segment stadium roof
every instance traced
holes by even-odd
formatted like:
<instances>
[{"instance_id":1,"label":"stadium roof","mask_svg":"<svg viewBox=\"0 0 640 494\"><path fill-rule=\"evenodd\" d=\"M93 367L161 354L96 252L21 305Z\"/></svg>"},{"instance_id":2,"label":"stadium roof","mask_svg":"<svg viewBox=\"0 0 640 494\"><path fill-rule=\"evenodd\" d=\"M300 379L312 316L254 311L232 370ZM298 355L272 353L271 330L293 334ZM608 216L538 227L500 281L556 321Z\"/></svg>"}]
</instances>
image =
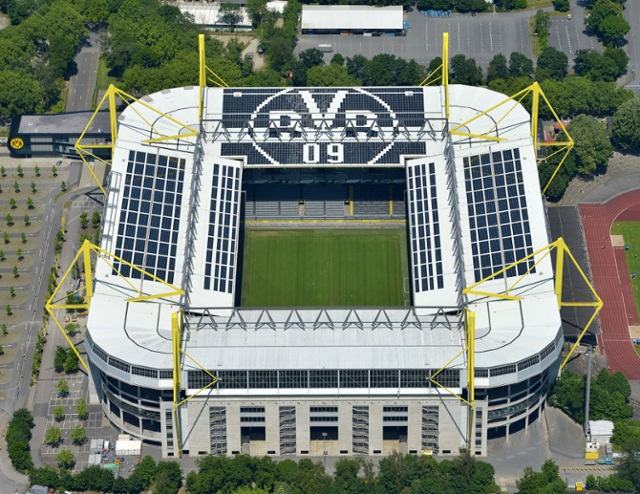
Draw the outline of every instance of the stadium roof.
<instances>
[{"instance_id":1,"label":"stadium roof","mask_svg":"<svg viewBox=\"0 0 640 494\"><path fill-rule=\"evenodd\" d=\"M410 88L208 88L206 92L205 138L196 150L193 137L146 145L144 139L186 132L171 121L138 104L127 107L120 117L101 246L178 286L186 286L189 307L208 307L218 318L238 313L246 323L241 327L194 325L189 332L188 351L211 368L238 369L280 369L303 365L307 368L438 368L458 353L463 339L460 325L402 326L397 312L388 325L380 324L375 310L359 312L368 327L317 325L318 310L298 310L299 325L287 325L283 312L231 311L235 298L239 196L243 167L405 167L407 179L412 291L418 314L436 313L435 306L459 306L462 301L461 289L549 243L528 114L520 104L507 114L490 113L466 125L469 132L483 133L497 121L501 122L493 132L504 141L472 141L464 137L449 138L444 117L442 87ZM550 256L511 270L506 277L485 282L484 290L500 291L522 275L522 301L469 300L477 314L477 367L490 367L523 360L546 350L559 334L560 317L554 290ZM107 353L142 366L171 368L169 315L176 308L168 303L126 303L133 283L147 293L157 293L162 287L115 264L130 279L123 281L105 261L96 266L96 293L91 306L88 325L92 340ZM465 121L505 98L489 89L451 85L451 125ZM187 87L163 91L146 97L144 101L197 129L197 88ZM347 310L329 317L341 323L348 317ZM193 196L193 175L199 175L198 196ZM309 142L320 153L309 155ZM190 322L203 312L194 309ZM452 362L463 366L462 356Z\"/></svg>"},{"instance_id":2,"label":"stadium roof","mask_svg":"<svg viewBox=\"0 0 640 494\"><path fill-rule=\"evenodd\" d=\"M391 31L403 29L403 6L392 6L378 7L358 5L303 5L302 10L301 27L303 31L310 30L328 30L351 31L355 30L374 31Z\"/></svg>"}]
</instances>

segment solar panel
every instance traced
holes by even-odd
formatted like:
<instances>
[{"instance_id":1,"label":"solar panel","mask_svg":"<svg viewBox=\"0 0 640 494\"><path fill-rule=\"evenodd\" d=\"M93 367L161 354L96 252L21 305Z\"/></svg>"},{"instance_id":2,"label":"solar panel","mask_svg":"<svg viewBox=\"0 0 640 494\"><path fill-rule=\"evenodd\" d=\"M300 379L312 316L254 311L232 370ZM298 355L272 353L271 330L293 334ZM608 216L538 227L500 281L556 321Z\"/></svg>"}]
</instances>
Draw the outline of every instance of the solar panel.
<instances>
[{"instance_id":1,"label":"solar panel","mask_svg":"<svg viewBox=\"0 0 640 494\"><path fill-rule=\"evenodd\" d=\"M116 241L115 254L125 260L168 282L173 284L184 174L185 159L134 151L130 151L124 183L119 224ZM114 262L114 268L124 276L139 279L143 277L141 273L120 262Z\"/></svg>"},{"instance_id":2,"label":"solar panel","mask_svg":"<svg viewBox=\"0 0 640 494\"><path fill-rule=\"evenodd\" d=\"M407 164L407 179L408 215L410 227L411 255L413 274L414 292L420 292L443 288L444 284L441 245L441 238L436 187L435 164L431 163Z\"/></svg>"},{"instance_id":3,"label":"solar panel","mask_svg":"<svg viewBox=\"0 0 640 494\"><path fill-rule=\"evenodd\" d=\"M204 289L232 293L235 280L238 224L241 180L241 170L239 166L231 166L214 164L211 192L209 221L204 280Z\"/></svg>"},{"instance_id":4,"label":"solar panel","mask_svg":"<svg viewBox=\"0 0 640 494\"><path fill-rule=\"evenodd\" d=\"M512 149L463 158L463 160L470 227L475 280L480 281L516 261L532 253L532 244L519 149ZM533 266L534 260L530 259L505 272L506 276L522 275Z\"/></svg>"}]
</instances>

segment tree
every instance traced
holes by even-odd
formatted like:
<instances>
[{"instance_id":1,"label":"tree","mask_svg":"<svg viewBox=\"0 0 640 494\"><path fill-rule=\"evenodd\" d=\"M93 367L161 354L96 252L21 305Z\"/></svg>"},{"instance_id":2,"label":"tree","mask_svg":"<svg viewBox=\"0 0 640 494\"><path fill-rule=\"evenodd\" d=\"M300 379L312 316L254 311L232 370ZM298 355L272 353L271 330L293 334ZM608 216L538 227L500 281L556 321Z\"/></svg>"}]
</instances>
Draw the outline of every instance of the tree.
<instances>
[{"instance_id":1,"label":"tree","mask_svg":"<svg viewBox=\"0 0 640 494\"><path fill-rule=\"evenodd\" d=\"M78 425L71 430L70 436L72 440L73 444L80 445L84 444L87 439L86 430L82 425Z\"/></svg>"},{"instance_id":2,"label":"tree","mask_svg":"<svg viewBox=\"0 0 640 494\"><path fill-rule=\"evenodd\" d=\"M315 66L324 65L323 54L319 49L314 48L310 48L302 51L299 55L299 59L307 70Z\"/></svg>"},{"instance_id":3,"label":"tree","mask_svg":"<svg viewBox=\"0 0 640 494\"><path fill-rule=\"evenodd\" d=\"M5 437L8 453L13 466L17 471L24 472L30 470L33 466L33 464L30 452L29 442L31 438L31 429L35 426L31 413L23 408L15 411L7 427Z\"/></svg>"},{"instance_id":4,"label":"tree","mask_svg":"<svg viewBox=\"0 0 640 494\"><path fill-rule=\"evenodd\" d=\"M608 161L612 154L612 147L607 134L606 125L593 117L585 115L579 115L569 124L568 131L574 140L575 144L574 151L572 157L575 161L577 174L590 175L597 171L606 169Z\"/></svg>"},{"instance_id":5,"label":"tree","mask_svg":"<svg viewBox=\"0 0 640 494\"><path fill-rule=\"evenodd\" d=\"M129 485L133 484L140 487L140 490L147 489L154 478L156 470L156 464L152 457L146 456L134 467L133 471L127 480Z\"/></svg>"},{"instance_id":6,"label":"tree","mask_svg":"<svg viewBox=\"0 0 640 494\"><path fill-rule=\"evenodd\" d=\"M29 473L29 480L30 484L35 485L41 485L46 487L57 488L60 484L60 478L56 470L48 466L44 466L46 467L32 469Z\"/></svg>"},{"instance_id":7,"label":"tree","mask_svg":"<svg viewBox=\"0 0 640 494\"><path fill-rule=\"evenodd\" d=\"M0 325L0 329L2 333L3 336L7 336L8 335L8 331L6 323L1 323Z\"/></svg>"},{"instance_id":8,"label":"tree","mask_svg":"<svg viewBox=\"0 0 640 494\"><path fill-rule=\"evenodd\" d=\"M27 243L27 241L26 234L23 232L21 232L21 243L23 244Z\"/></svg>"},{"instance_id":9,"label":"tree","mask_svg":"<svg viewBox=\"0 0 640 494\"><path fill-rule=\"evenodd\" d=\"M11 298L15 298L16 294L15 289L14 287L10 287L10 296Z\"/></svg>"},{"instance_id":10,"label":"tree","mask_svg":"<svg viewBox=\"0 0 640 494\"><path fill-rule=\"evenodd\" d=\"M73 454L70 450L65 448L58 453L57 458L57 464L60 468L68 470L72 469L75 464L75 459Z\"/></svg>"},{"instance_id":11,"label":"tree","mask_svg":"<svg viewBox=\"0 0 640 494\"><path fill-rule=\"evenodd\" d=\"M344 56L339 53L337 53L331 58L330 63L332 64L343 65L345 64L345 60Z\"/></svg>"},{"instance_id":12,"label":"tree","mask_svg":"<svg viewBox=\"0 0 640 494\"><path fill-rule=\"evenodd\" d=\"M355 86L359 84L358 80L348 74L346 67L335 64L331 64L327 65L317 65L310 68L307 72L307 81L310 86L332 87L347 86Z\"/></svg>"},{"instance_id":13,"label":"tree","mask_svg":"<svg viewBox=\"0 0 640 494\"><path fill-rule=\"evenodd\" d=\"M468 58L461 54L458 54L451 58L450 70L452 82L469 85L480 85L482 82L482 69L478 66L473 58Z\"/></svg>"},{"instance_id":14,"label":"tree","mask_svg":"<svg viewBox=\"0 0 640 494\"><path fill-rule=\"evenodd\" d=\"M56 426L49 426L46 431L44 440L46 444L55 447L59 445L62 441L62 436L61 429Z\"/></svg>"},{"instance_id":15,"label":"tree","mask_svg":"<svg viewBox=\"0 0 640 494\"><path fill-rule=\"evenodd\" d=\"M56 166L54 164L51 169L53 178L58 176L58 171Z\"/></svg>"},{"instance_id":16,"label":"tree","mask_svg":"<svg viewBox=\"0 0 640 494\"><path fill-rule=\"evenodd\" d=\"M628 439L623 444L621 457L617 464L616 468L618 476L622 479L632 482L636 491L640 491L640 438Z\"/></svg>"},{"instance_id":17,"label":"tree","mask_svg":"<svg viewBox=\"0 0 640 494\"><path fill-rule=\"evenodd\" d=\"M538 38L539 46L543 49L547 48L548 44L548 40L550 20L550 14L542 10L538 10L534 16L533 20L534 30L535 33Z\"/></svg>"},{"instance_id":18,"label":"tree","mask_svg":"<svg viewBox=\"0 0 640 494\"><path fill-rule=\"evenodd\" d=\"M13 315L13 313L11 305L7 304L5 308L6 315L9 316Z\"/></svg>"},{"instance_id":19,"label":"tree","mask_svg":"<svg viewBox=\"0 0 640 494\"><path fill-rule=\"evenodd\" d=\"M88 219L88 215L87 213L83 211L80 215L79 219L81 228L84 230L85 229L88 227L89 220Z\"/></svg>"},{"instance_id":20,"label":"tree","mask_svg":"<svg viewBox=\"0 0 640 494\"><path fill-rule=\"evenodd\" d=\"M33 194L35 194L37 192L37 188L35 182L31 181L30 186L32 195Z\"/></svg>"},{"instance_id":21,"label":"tree","mask_svg":"<svg viewBox=\"0 0 640 494\"><path fill-rule=\"evenodd\" d=\"M64 366L64 372L67 374L71 374L77 372L79 368L79 363L77 355L74 351L68 351L65 359Z\"/></svg>"},{"instance_id":22,"label":"tree","mask_svg":"<svg viewBox=\"0 0 640 494\"><path fill-rule=\"evenodd\" d=\"M585 21L587 31L598 36L598 37L605 45L614 46L620 46L625 43L624 37L628 32L630 28L629 24L624 18L621 5L611 0L597 0L591 9L589 15Z\"/></svg>"},{"instance_id":23,"label":"tree","mask_svg":"<svg viewBox=\"0 0 640 494\"><path fill-rule=\"evenodd\" d=\"M228 25L231 29L233 31L237 25L242 19L241 9L239 5L228 3L223 3L220 5L218 21L222 23Z\"/></svg>"},{"instance_id":24,"label":"tree","mask_svg":"<svg viewBox=\"0 0 640 494\"><path fill-rule=\"evenodd\" d=\"M559 475L559 470L556 464L551 460L547 460L543 465L541 471L537 472L529 467L525 469L523 477L516 481L519 494L563 494L568 492L565 483Z\"/></svg>"},{"instance_id":25,"label":"tree","mask_svg":"<svg viewBox=\"0 0 640 494\"><path fill-rule=\"evenodd\" d=\"M24 171L21 165L19 163L16 169L17 171L17 175L21 178L25 177L24 176Z\"/></svg>"},{"instance_id":26,"label":"tree","mask_svg":"<svg viewBox=\"0 0 640 494\"><path fill-rule=\"evenodd\" d=\"M174 461L161 461L157 464L153 482L153 490L154 494L176 494L181 486L182 484L182 472L178 463Z\"/></svg>"},{"instance_id":27,"label":"tree","mask_svg":"<svg viewBox=\"0 0 640 494\"><path fill-rule=\"evenodd\" d=\"M537 80L542 80L550 78L557 79L562 79L567 76L568 62L568 58L566 54L552 47L545 47L542 51L537 61L536 76Z\"/></svg>"},{"instance_id":28,"label":"tree","mask_svg":"<svg viewBox=\"0 0 640 494\"><path fill-rule=\"evenodd\" d=\"M23 261L24 259L24 255L22 249L18 248L16 251L16 255L19 262Z\"/></svg>"},{"instance_id":29,"label":"tree","mask_svg":"<svg viewBox=\"0 0 640 494\"><path fill-rule=\"evenodd\" d=\"M25 214L24 219L23 218L25 226L30 226L31 224L30 218L29 216Z\"/></svg>"},{"instance_id":30,"label":"tree","mask_svg":"<svg viewBox=\"0 0 640 494\"><path fill-rule=\"evenodd\" d=\"M4 218L7 225L8 226L13 226L14 222L13 218L11 214L7 213Z\"/></svg>"},{"instance_id":31,"label":"tree","mask_svg":"<svg viewBox=\"0 0 640 494\"><path fill-rule=\"evenodd\" d=\"M71 337L75 336L79 331L79 327L78 324L74 323L67 323L64 328L66 333Z\"/></svg>"},{"instance_id":32,"label":"tree","mask_svg":"<svg viewBox=\"0 0 640 494\"><path fill-rule=\"evenodd\" d=\"M65 181L62 181L60 185L61 186L61 190L62 192L66 192L67 188L67 185Z\"/></svg>"},{"instance_id":33,"label":"tree","mask_svg":"<svg viewBox=\"0 0 640 494\"><path fill-rule=\"evenodd\" d=\"M36 177L40 177L41 175L41 174L39 166L35 165L34 169L34 173Z\"/></svg>"},{"instance_id":34,"label":"tree","mask_svg":"<svg viewBox=\"0 0 640 494\"><path fill-rule=\"evenodd\" d=\"M60 422L64 420L65 414L64 407L60 405L53 407L53 414L56 421Z\"/></svg>"},{"instance_id":35,"label":"tree","mask_svg":"<svg viewBox=\"0 0 640 494\"><path fill-rule=\"evenodd\" d=\"M35 208L34 203L31 197L28 197L26 202L27 204L28 209L31 210Z\"/></svg>"},{"instance_id":36,"label":"tree","mask_svg":"<svg viewBox=\"0 0 640 494\"><path fill-rule=\"evenodd\" d=\"M100 214L98 211L94 211L91 217L91 220L92 226L94 229L99 227L100 225L101 219Z\"/></svg>"},{"instance_id":37,"label":"tree","mask_svg":"<svg viewBox=\"0 0 640 494\"><path fill-rule=\"evenodd\" d=\"M6 259L6 255L4 251L5 250L0 249L0 261L5 261Z\"/></svg>"},{"instance_id":38,"label":"tree","mask_svg":"<svg viewBox=\"0 0 640 494\"><path fill-rule=\"evenodd\" d=\"M20 71L0 70L0 85L3 89L0 93L0 115L6 117L12 117L20 115L44 111L44 95L42 89L37 81L29 75Z\"/></svg>"},{"instance_id":39,"label":"tree","mask_svg":"<svg viewBox=\"0 0 640 494\"><path fill-rule=\"evenodd\" d=\"M614 145L625 152L640 153L640 96L627 101L621 105L614 115L612 125L612 140Z\"/></svg>"},{"instance_id":40,"label":"tree","mask_svg":"<svg viewBox=\"0 0 640 494\"><path fill-rule=\"evenodd\" d=\"M12 209L16 209L17 205L16 200L13 198L11 198L9 202L10 208Z\"/></svg>"},{"instance_id":41,"label":"tree","mask_svg":"<svg viewBox=\"0 0 640 494\"><path fill-rule=\"evenodd\" d=\"M5 352L4 351L3 345L1 343L0 346L0 355L4 355Z\"/></svg>"},{"instance_id":42,"label":"tree","mask_svg":"<svg viewBox=\"0 0 640 494\"><path fill-rule=\"evenodd\" d=\"M10 238L7 232L3 232L3 238L4 244L9 244L10 242Z\"/></svg>"},{"instance_id":43,"label":"tree","mask_svg":"<svg viewBox=\"0 0 640 494\"><path fill-rule=\"evenodd\" d=\"M69 392L69 388L68 384L66 380L59 380L57 384L57 392L60 397L64 397L68 396Z\"/></svg>"},{"instance_id":44,"label":"tree","mask_svg":"<svg viewBox=\"0 0 640 494\"><path fill-rule=\"evenodd\" d=\"M567 12L571 9L570 8L569 0L553 0L553 5L555 10L561 12Z\"/></svg>"},{"instance_id":45,"label":"tree","mask_svg":"<svg viewBox=\"0 0 640 494\"><path fill-rule=\"evenodd\" d=\"M13 184L13 188L15 193L20 193L21 189L20 190L20 186L16 179Z\"/></svg>"},{"instance_id":46,"label":"tree","mask_svg":"<svg viewBox=\"0 0 640 494\"><path fill-rule=\"evenodd\" d=\"M613 444L620 446L626 442L632 440L636 440L640 441L640 420L635 419L624 419L622 420L617 420L614 425L614 433L611 440Z\"/></svg>"},{"instance_id":47,"label":"tree","mask_svg":"<svg viewBox=\"0 0 640 494\"><path fill-rule=\"evenodd\" d=\"M20 276L19 271L17 266L14 266L12 270L13 277L15 278L19 278Z\"/></svg>"},{"instance_id":48,"label":"tree","mask_svg":"<svg viewBox=\"0 0 640 494\"><path fill-rule=\"evenodd\" d=\"M504 79L508 78L510 73L509 69L507 65L507 60L505 56L501 54L496 54L492 59L489 64L487 71L487 80L488 82L495 79L500 78Z\"/></svg>"},{"instance_id":49,"label":"tree","mask_svg":"<svg viewBox=\"0 0 640 494\"><path fill-rule=\"evenodd\" d=\"M574 70L576 74L588 77L592 80L614 81L620 76L626 72L628 62L628 58L623 49L607 47L603 55L593 50L578 50L574 64Z\"/></svg>"},{"instance_id":50,"label":"tree","mask_svg":"<svg viewBox=\"0 0 640 494\"><path fill-rule=\"evenodd\" d=\"M54 358L54 370L59 373L63 371L67 353L66 349L60 346L57 346L55 351Z\"/></svg>"},{"instance_id":51,"label":"tree","mask_svg":"<svg viewBox=\"0 0 640 494\"><path fill-rule=\"evenodd\" d=\"M2 178L6 177L6 170L4 166L5 165L0 165L0 176L4 177Z\"/></svg>"},{"instance_id":52,"label":"tree","mask_svg":"<svg viewBox=\"0 0 640 494\"><path fill-rule=\"evenodd\" d=\"M80 420L85 420L88 418L89 414L87 403L84 399L81 399L77 402L76 407L76 411Z\"/></svg>"},{"instance_id":53,"label":"tree","mask_svg":"<svg viewBox=\"0 0 640 494\"><path fill-rule=\"evenodd\" d=\"M74 479L75 489L80 489L83 491L113 492L114 479L115 480L112 472L97 465L93 465L86 468L77 474Z\"/></svg>"}]
</instances>

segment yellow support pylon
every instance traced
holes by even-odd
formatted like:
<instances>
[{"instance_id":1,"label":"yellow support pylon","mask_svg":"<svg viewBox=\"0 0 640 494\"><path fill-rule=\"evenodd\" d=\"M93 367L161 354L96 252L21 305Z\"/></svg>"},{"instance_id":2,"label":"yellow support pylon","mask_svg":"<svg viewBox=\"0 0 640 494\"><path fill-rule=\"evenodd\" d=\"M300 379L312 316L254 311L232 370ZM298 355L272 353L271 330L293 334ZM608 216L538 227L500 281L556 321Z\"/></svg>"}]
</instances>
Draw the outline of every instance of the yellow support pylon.
<instances>
[{"instance_id":1,"label":"yellow support pylon","mask_svg":"<svg viewBox=\"0 0 640 494\"><path fill-rule=\"evenodd\" d=\"M89 159L102 163L106 166L110 166L118 133L117 114L117 103L118 99L132 108L149 127L152 133L158 132L158 136L140 141L144 144L151 144L186 138L195 137L199 134L198 130L148 103L129 94L113 85L110 85L101 99L75 144L74 147L101 192L106 196L106 192ZM85 137L92 125L100 109L107 103L110 121L111 143L85 143ZM167 121L177 127L177 133L168 135L160 133L156 129L158 123ZM160 117L152 121L140 112L134 105L138 105ZM96 155L94 151L98 149L110 149L110 160L105 159Z\"/></svg>"},{"instance_id":2,"label":"yellow support pylon","mask_svg":"<svg viewBox=\"0 0 640 494\"><path fill-rule=\"evenodd\" d=\"M565 153L542 189L544 195L574 146L574 142L563 123L547 98L538 82L534 82L529 86L504 99L485 110L479 112L472 117L450 129L450 134L468 138L496 142L508 141L507 137L497 135L500 123L530 94L532 98L531 127L530 132L538 164L563 151ZM538 136L538 124L540 101L548 108L559 127L563 136L563 140L548 142L540 142ZM484 116L490 117L493 123L484 131L476 132L469 132L463 129ZM544 148L555 148L559 148L554 152L544 156L539 156L538 153ZM502 107L508 107L499 115L492 115L492 113L502 109Z\"/></svg>"},{"instance_id":3,"label":"yellow support pylon","mask_svg":"<svg viewBox=\"0 0 640 494\"><path fill-rule=\"evenodd\" d=\"M563 238L559 237L555 241L508 265L498 271L467 287L463 291L464 295L491 298L502 300L520 300L526 295L512 295L511 292L518 287L525 277L532 272L539 263L555 249L556 261L554 281L554 292L556 296L559 308L566 307L590 307L594 309L593 313L575 341L562 363L560 369L564 368L579 345L582 339L595 320L603 305L602 301L585 273L571 252ZM566 301L563 297L563 285L565 260L568 259L577 270L593 297L591 301ZM509 286L504 290L497 292L486 291L478 288L483 284L498 277L522 263L534 258L535 261L524 274L520 276Z\"/></svg>"},{"instance_id":4,"label":"yellow support pylon","mask_svg":"<svg viewBox=\"0 0 640 494\"><path fill-rule=\"evenodd\" d=\"M59 309L68 310L89 310L94 293L93 271L91 263L91 253L95 254L109 264L119 277L125 280L130 288L137 295L126 300L130 302L141 302L178 296L184 293L182 289L167 282L139 267L105 250L89 241L85 240L62 276L45 305L45 310L50 316L54 323L78 358L84 369L89 373L89 366L81 356L76 346L66 332L62 324L54 312ZM75 304L60 303L60 291L76 264L81 258L82 260L85 283L85 291L84 302ZM170 289L161 293L148 295L143 293L140 288L136 287L106 260L108 257L139 272L150 279ZM64 299L75 292L70 292L63 295Z\"/></svg>"}]
</instances>

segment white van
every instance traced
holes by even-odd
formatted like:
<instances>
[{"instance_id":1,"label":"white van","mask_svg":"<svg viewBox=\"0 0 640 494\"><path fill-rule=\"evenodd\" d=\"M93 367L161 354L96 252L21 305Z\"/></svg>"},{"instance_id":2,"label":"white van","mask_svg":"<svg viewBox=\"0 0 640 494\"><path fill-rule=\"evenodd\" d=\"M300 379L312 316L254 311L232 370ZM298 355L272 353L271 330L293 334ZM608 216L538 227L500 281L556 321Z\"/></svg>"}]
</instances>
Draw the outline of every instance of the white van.
<instances>
[{"instance_id":1,"label":"white van","mask_svg":"<svg viewBox=\"0 0 640 494\"><path fill-rule=\"evenodd\" d=\"M318 47L319 50L324 53L330 53L334 50L333 49L331 44L319 44Z\"/></svg>"}]
</instances>

